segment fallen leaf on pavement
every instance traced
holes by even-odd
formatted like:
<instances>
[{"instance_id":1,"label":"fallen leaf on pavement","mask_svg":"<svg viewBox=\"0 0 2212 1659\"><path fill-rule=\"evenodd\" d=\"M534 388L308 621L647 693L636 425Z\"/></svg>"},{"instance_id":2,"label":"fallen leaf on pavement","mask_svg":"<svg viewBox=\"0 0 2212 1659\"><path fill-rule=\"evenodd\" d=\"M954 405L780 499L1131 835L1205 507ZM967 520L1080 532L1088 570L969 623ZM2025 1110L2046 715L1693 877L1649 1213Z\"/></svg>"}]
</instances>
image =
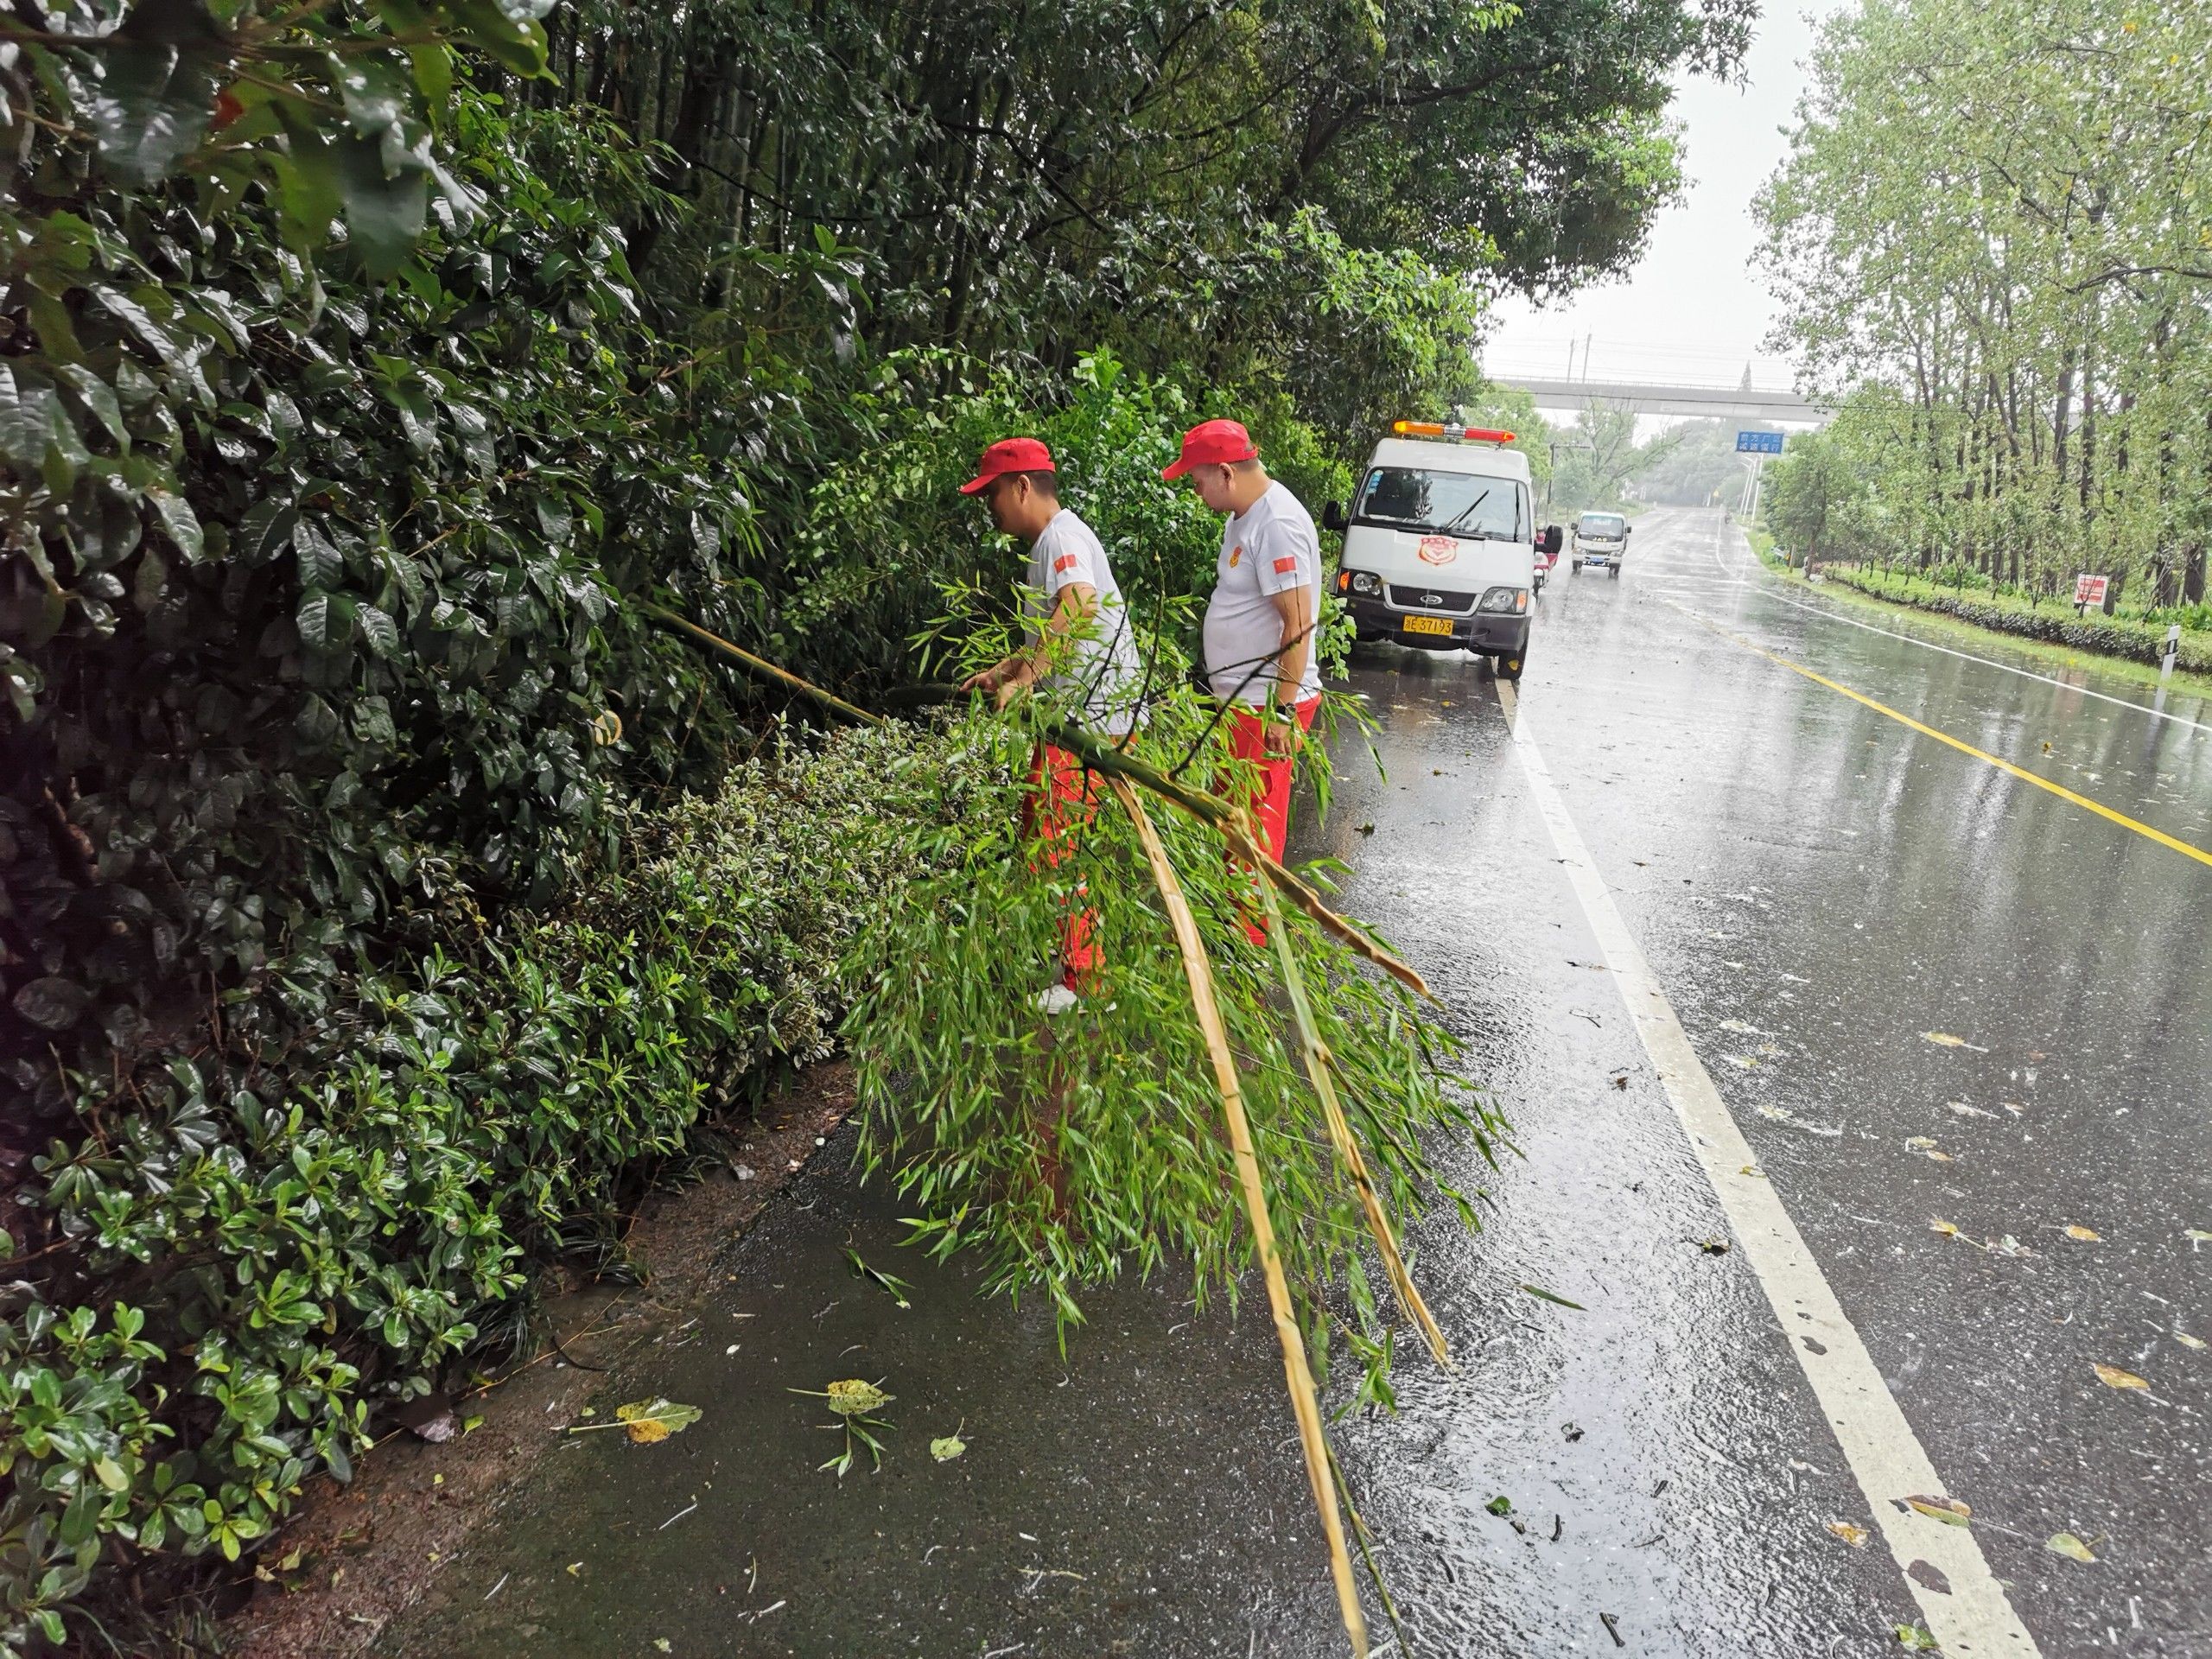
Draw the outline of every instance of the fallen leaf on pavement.
<instances>
[{"instance_id":1,"label":"fallen leaf on pavement","mask_svg":"<svg viewBox=\"0 0 2212 1659\"><path fill-rule=\"evenodd\" d=\"M2083 1563L2094 1563L2098 1559L2088 1546L2075 1535L2065 1531L2052 1535L2045 1543L2045 1549Z\"/></svg>"},{"instance_id":2,"label":"fallen leaf on pavement","mask_svg":"<svg viewBox=\"0 0 2212 1659\"><path fill-rule=\"evenodd\" d=\"M664 1654L672 1652L672 1644L668 1637L657 1637L652 1643L656 1650Z\"/></svg>"},{"instance_id":3,"label":"fallen leaf on pavement","mask_svg":"<svg viewBox=\"0 0 2212 1659\"><path fill-rule=\"evenodd\" d=\"M897 1307L903 1310L910 1309L912 1305L907 1294L912 1287L906 1281L868 1264L852 1247L845 1246L842 1250L849 1266L855 1274L875 1283L892 1297Z\"/></svg>"},{"instance_id":4,"label":"fallen leaf on pavement","mask_svg":"<svg viewBox=\"0 0 2212 1659\"><path fill-rule=\"evenodd\" d=\"M1997 1114L1961 1101L1952 1101L1946 1103L1949 1110L1958 1116L1986 1119L1995 1119Z\"/></svg>"},{"instance_id":5,"label":"fallen leaf on pavement","mask_svg":"<svg viewBox=\"0 0 2212 1659\"><path fill-rule=\"evenodd\" d=\"M1730 1241L1715 1237L1698 1241L1699 1246L1705 1253L1714 1255L1725 1255L1732 1248Z\"/></svg>"},{"instance_id":6,"label":"fallen leaf on pavement","mask_svg":"<svg viewBox=\"0 0 2212 1659\"><path fill-rule=\"evenodd\" d=\"M1863 1548L1869 1535L1866 1529L1846 1522L1838 1521L1827 1523L1827 1529L1833 1535L1854 1548Z\"/></svg>"},{"instance_id":7,"label":"fallen leaf on pavement","mask_svg":"<svg viewBox=\"0 0 2212 1659\"><path fill-rule=\"evenodd\" d=\"M1731 1053L1723 1056L1728 1062L1739 1069L1747 1070L1755 1069L1759 1062L1751 1057Z\"/></svg>"},{"instance_id":8,"label":"fallen leaf on pavement","mask_svg":"<svg viewBox=\"0 0 2212 1659\"><path fill-rule=\"evenodd\" d=\"M2035 1256L2037 1253L2022 1244L2012 1235L2006 1234L1997 1239L1986 1241L1984 1246L1986 1251L2010 1258Z\"/></svg>"},{"instance_id":9,"label":"fallen leaf on pavement","mask_svg":"<svg viewBox=\"0 0 2212 1659\"><path fill-rule=\"evenodd\" d=\"M1485 1507L1488 1512L1495 1516L1502 1516L1510 1514L1512 1506L1510 1497L1501 1495L1493 1498Z\"/></svg>"},{"instance_id":10,"label":"fallen leaf on pavement","mask_svg":"<svg viewBox=\"0 0 2212 1659\"><path fill-rule=\"evenodd\" d=\"M2150 1385L2146 1380L2131 1372L2101 1363L2094 1363L2093 1368L2100 1380L2111 1389L2125 1390L2149 1390Z\"/></svg>"},{"instance_id":11,"label":"fallen leaf on pavement","mask_svg":"<svg viewBox=\"0 0 2212 1659\"><path fill-rule=\"evenodd\" d=\"M793 1393L824 1398L833 1412L849 1418L874 1411L895 1399L875 1384L859 1379L843 1379L831 1382L824 1390L790 1389Z\"/></svg>"},{"instance_id":12,"label":"fallen leaf on pavement","mask_svg":"<svg viewBox=\"0 0 2212 1659\"><path fill-rule=\"evenodd\" d=\"M1924 1032L1920 1034L1930 1043L1947 1047L1960 1047L1967 1046L1964 1039L1950 1033L1936 1032Z\"/></svg>"},{"instance_id":13,"label":"fallen leaf on pavement","mask_svg":"<svg viewBox=\"0 0 2212 1659\"><path fill-rule=\"evenodd\" d=\"M1941 1495L1910 1496L1905 1501L1914 1510L1949 1525L1965 1527L1969 1524L1972 1512L1970 1508L1964 1501Z\"/></svg>"},{"instance_id":14,"label":"fallen leaf on pavement","mask_svg":"<svg viewBox=\"0 0 2212 1659\"><path fill-rule=\"evenodd\" d=\"M2088 1228L2076 1224L2069 1224L2063 1230L2069 1238L2086 1242L2101 1242L2101 1235Z\"/></svg>"},{"instance_id":15,"label":"fallen leaf on pavement","mask_svg":"<svg viewBox=\"0 0 2212 1659\"><path fill-rule=\"evenodd\" d=\"M933 1459L939 1462L950 1461L963 1455L967 1448L964 1441L956 1434L933 1439L930 1443L930 1451Z\"/></svg>"},{"instance_id":16,"label":"fallen leaf on pavement","mask_svg":"<svg viewBox=\"0 0 2212 1659\"><path fill-rule=\"evenodd\" d=\"M565 1570L569 1576L580 1576L585 1562L580 1560L569 1564Z\"/></svg>"},{"instance_id":17,"label":"fallen leaf on pavement","mask_svg":"<svg viewBox=\"0 0 2212 1659\"><path fill-rule=\"evenodd\" d=\"M663 1441L697 1421L702 1414L699 1408L674 1402L658 1396L652 1400L626 1403L617 1408L616 1420L627 1429L629 1440L637 1444L651 1444Z\"/></svg>"},{"instance_id":18,"label":"fallen leaf on pavement","mask_svg":"<svg viewBox=\"0 0 2212 1659\"><path fill-rule=\"evenodd\" d=\"M2202 1351L2208 1347L2206 1341L2192 1335L2177 1329L2173 1332L2174 1337L2185 1346L2193 1350Z\"/></svg>"},{"instance_id":19,"label":"fallen leaf on pavement","mask_svg":"<svg viewBox=\"0 0 2212 1659\"><path fill-rule=\"evenodd\" d=\"M1898 1624L1894 1627L1897 1641L1907 1651L1940 1651L1940 1646L1935 1638L1925 1628L1916 1624L1911 1625Z\"/></svg>"},{"instance_id":20,"label":"fallen leaf on pavement","mask_svg":"<svg viewBox=\"0 0 2212 1659\"><path fill-rule=\"evenodd\" d=\"M1954 1224L1942 1218L1932 1218L1929 1224L1930 1230L1946 1236L1955 1237L1961 1236L1959 1228Z\"/></svg>"},{"instance_id":21,"label":"fallen leaf on pavement","mask_svg":"<svg viewBox=\"0 0 2212 1659\"><path fill-rule=\"evenodd\" d=\"M1531 1284L1522 1284L1519 1287L1528 1294L1541 1300L1576 1311L1588 1311L1582 1305Z\"/></svg>"},{"instance_id":22,"label":"fallen leaf on pavement","mask_svg":"<svg viewBox=\"0 0 2212 1659\"><path fill-rule=\"evenodd\" d=\"M1951 1155L1941 1150L1934 1138L1926 1136L1915 1136L1908 1139L1905 1143L1906 1148L1935 1161L1944 1162L1953 1161Z\"/></svg>"},{"instance_id":23,"label":"fallen leaf on pavement","mask_svg":"<svg viewBox=\"0 0 2212 1659\"><path fill-rule=\"evenodd\" d=\"M2194 1228L2184 1229L2183 1236L2191 1242L2193 1247L2207 1243L2212 1243L2212 1231Z\"/></svg>"}]
</instances>

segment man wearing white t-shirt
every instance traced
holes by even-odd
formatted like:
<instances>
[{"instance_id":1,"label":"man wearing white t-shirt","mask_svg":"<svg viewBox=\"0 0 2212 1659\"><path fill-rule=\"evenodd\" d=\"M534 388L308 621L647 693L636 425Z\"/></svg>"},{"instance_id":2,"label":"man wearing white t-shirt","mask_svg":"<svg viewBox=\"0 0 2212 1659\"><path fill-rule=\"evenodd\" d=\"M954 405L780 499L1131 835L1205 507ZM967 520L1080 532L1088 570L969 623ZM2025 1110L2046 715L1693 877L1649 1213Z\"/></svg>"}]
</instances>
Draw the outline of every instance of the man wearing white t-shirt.
<instances>
[{"instance_id":1,"label":"man wearing white t-shirt","mask_svg":"<svg viewBox=\"0 0 2212 1659\"><path fill-rule=\"evenodd\" d=\"M1123 600L1099 539L1077 514L1058 503L1055 463L1046 444L1033 438L1012 438L990 444L963 493L983 495L996 529L1029 543L1032 553L1021 597L1027 635L1024 647L963 683L963 690L986 690L1003 709L1026 688L1058 704L1071 719L1103 735L1119 738L1130 731L1139 718L1140 664ZM1057 868L1073 850L1075 837L1098 805L1099 784L1077 757L1052 745L1040 745L1032 765L1029 817L1046 868ZM1070 917L1064 932L1061 984L1047 990L1047 1012L1067 1007L1098 961L1091 914L1087 910Z\"/></svg>"},{"instance_id":2,"label":"man wearing white t-shirt","mask_svg":"<svg viewBox=\"0 0 2212 1659\"><path fill-rule=\"evenodd\" d=\"M1230 740L1232 756L1258 767L1258 785L1252 803L1273 855L1280 861L1285 851L1294 758L1319 708L1321 687L1313 637L1319 614L1319 549L1314 522L1290 490L1268 478L1245 426L1232 420L1210 420L1185 433L1179 458L1162 473L1170 480L1188 474L1201 501L1226 518L1213 592L1203 628L1205 669L1213 694L1232 706Z\"/></svg>"}]
</instances>

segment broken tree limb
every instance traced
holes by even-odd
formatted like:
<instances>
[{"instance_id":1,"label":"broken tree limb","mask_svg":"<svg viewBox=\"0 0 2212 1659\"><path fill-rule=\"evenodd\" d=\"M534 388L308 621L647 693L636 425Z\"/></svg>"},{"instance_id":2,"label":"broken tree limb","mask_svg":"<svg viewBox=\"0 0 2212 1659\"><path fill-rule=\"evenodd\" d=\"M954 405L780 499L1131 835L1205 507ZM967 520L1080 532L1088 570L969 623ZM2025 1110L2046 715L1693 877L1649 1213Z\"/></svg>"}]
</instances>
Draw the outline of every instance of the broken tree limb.
<instances>
[{"instance_id":1,"label":"broken tree limb","mask_svg":"<svg viewBox=\"0 0 2212 1659\"><path fill-rule=\"evenodd\" d=\"M1095 770L1137 783L1221 829L1236 855L1263 872L1270 885L1287 896L1329 933L1421 995L1433 998L1421 976L1332 909L1307 884L1268 854L1252 834L1247 815L1228 801L1185 784L1084 729L1060 721L1047 727L1046 741L1077 755Z\"/></svg>"},{"instance_id":2,"label":"broken tree limb","mask_svg":"<svg viewBox=\"0 0 2212 1659\"><path fill-rule=\"evenodd\" d=\"M1178 942L1194 1008L1212 1061L1235 1163L1277 1332L1309 1479L1328 1546L1340 1610L1355 1656L1367 1659L1367 1632L1345 1541L1315 1387L1281 1264L1232 1051L1215 995L1211 968L1193 914L1157 833L1127 779L1113 775L1108 781L1135 827Z\"/></svg>"},{"instance_id":3,"label":"broken tree limb","mask_svg":"<svg viewBox=\"0 0 2212 1659\"><path fill-rule=\"evenodd\" d=\"M754 673L768 678L847 717L866 724L881 724L884 717L860 708L709 631L669 608L650 601L635 601L641 613L726 655Z\"/></svg>"},{"instance_id":4,"label":"broken tree limb","mask_svg":"<svg viewBox=\"0 0 2212 1659\"><path fill-rule=\"evenodd\" d=\"M1185 784L1086 730L1065 721L1052 721L1044 729L1046 741L1077 755L1095 770L1130 779L1219 827L1233 843L1231 850L1262 871L1270 883L1332 936L1421 996L1434 1000L1423 977L1333 909L1306 882L1268 854L1251 834L1244 815L1226 801ZM849 718L868 724L880 724L884 717L860 708L705 629L665 607L651 601L638 601L642 613L731 658L748 669ZM957 688L936 683L899 688L895 700L913 707L950 701L959 695Z\"/></svg>"},{"instance_id":5,"label":"broken tree limb","mask_svg":"<svg viewBox=\"0 0 2212 1659\"><path fill-rule=\"evenodd\" d=\"M1320 1103L1330 1140L1355 1189L1393 1289L1406 1314L1418 1327L1436 1361L1448 1371L1452 1367L1444 1335L1411 1278L1396 1237L1336 1093L1332 1060L1318 1029L1301 971L1282 923L1281 910L1270 884L1260 884L1260 895L1301 1043L1305 1070Z\"/></svg>"}]
</instances>

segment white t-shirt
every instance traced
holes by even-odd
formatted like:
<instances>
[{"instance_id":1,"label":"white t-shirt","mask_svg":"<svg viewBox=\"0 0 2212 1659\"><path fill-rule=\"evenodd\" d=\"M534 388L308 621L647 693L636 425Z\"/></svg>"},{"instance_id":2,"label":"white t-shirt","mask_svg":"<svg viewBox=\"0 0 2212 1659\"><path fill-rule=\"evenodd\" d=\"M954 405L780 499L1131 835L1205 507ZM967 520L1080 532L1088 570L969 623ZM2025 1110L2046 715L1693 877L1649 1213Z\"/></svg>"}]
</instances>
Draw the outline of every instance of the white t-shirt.
<instances>
[{"instance_id":1,"label":"white t-shirt","mask_svg":"<svg viewBox=\"0 0 2212 1659\"><path fill-rule=\"evenodd\" d=\"M1077 636L1065 666L1039 681L1039 693L1057 699L1086 727L1108 736L1122 736L1136 721L1141 690L1139 658L1122 598L1099 538L1075 512L1064 507L1051 519L1033 548L1022 603L1029 644L1033 645L1043 635L1043 626L1058 604L1061 589L1074 582L1088 585L1095 591L1098 609L1084 631Z\"/></svg>"},{"instance_id":2,"label":"white t-shirt","mask_svg":"<svg viewBox=\"0 0 2212 1659\"><path fill-rule=\"evenodd\" d=\"M1279 481L1274 483L1241 515L1233 515L1225 523L1214 589L1205 619L1203 638L1206 672L1214 696L1253 705L1264 705L1278 673L1274 659L1283 648L1283 623L1274 596L1302 587L1313 589L1318 624L1320 572L1318 535L1313 522L1296 497ZM1317 640L1309 633L1304 677L1293 696L1287 687L1276 701L1302 702L1321 692Z\"/></svg>"}]
</instances>

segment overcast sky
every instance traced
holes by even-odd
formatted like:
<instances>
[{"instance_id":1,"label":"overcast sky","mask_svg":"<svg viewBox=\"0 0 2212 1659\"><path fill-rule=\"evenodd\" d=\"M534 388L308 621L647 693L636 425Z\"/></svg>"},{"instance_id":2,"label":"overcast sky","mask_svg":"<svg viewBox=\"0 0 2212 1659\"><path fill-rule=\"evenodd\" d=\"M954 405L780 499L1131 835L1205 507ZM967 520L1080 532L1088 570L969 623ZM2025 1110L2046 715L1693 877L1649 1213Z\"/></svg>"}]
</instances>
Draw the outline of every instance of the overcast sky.
<instances>
[{"instance_id":1,"label":"overcast sky","mask_svg":"<svg viewBox=\"0 0 2212 1659\"><path fill-rule=\"evenodd\" d=\"M1817 20L1839 10L1844 0L1769 0L1748 59L1748 85L1738 87L1688 77L1680 83L1671 112L1686 125L1687 200L1658 217L1643 257L1630 274L1541 311L1516 298L1500 303L1482 360L1493 375L1564 375L1572 342L1578 376L1587 336L1592 376L1734 385L1750 360L1757 384L1782 388L1791 380L1789 363L1759 350L1775 308L1754 267L1758 232L1751 213L1751 197L1780 160L1783 143L1777 130L1791 120Z\"/></svg>"}]
</instances>

